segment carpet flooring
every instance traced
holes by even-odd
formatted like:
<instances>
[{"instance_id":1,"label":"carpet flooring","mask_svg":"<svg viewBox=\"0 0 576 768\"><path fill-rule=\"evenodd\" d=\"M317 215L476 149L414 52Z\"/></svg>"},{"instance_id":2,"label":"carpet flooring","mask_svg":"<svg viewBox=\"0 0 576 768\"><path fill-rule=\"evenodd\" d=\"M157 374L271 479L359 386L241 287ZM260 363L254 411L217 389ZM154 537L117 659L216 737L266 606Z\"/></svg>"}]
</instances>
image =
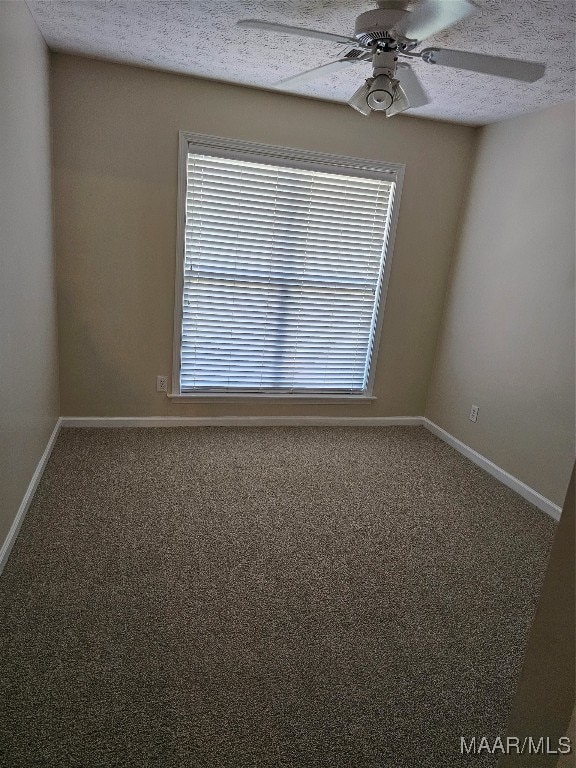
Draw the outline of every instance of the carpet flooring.
<instances>
[{"instance_id":1,"label":"carpet flooring","mask_svg":"<svg viewBox=\"0 0 576 768\"><path fill-rule=\"evenodd\" d=\"M460 755L460 736L503 734L556 524L422 428L308 428L63 429L0 582L0 765L12 768L452 768L456 766L496 766L497 757Z\"/></svg>"}]
</instances>

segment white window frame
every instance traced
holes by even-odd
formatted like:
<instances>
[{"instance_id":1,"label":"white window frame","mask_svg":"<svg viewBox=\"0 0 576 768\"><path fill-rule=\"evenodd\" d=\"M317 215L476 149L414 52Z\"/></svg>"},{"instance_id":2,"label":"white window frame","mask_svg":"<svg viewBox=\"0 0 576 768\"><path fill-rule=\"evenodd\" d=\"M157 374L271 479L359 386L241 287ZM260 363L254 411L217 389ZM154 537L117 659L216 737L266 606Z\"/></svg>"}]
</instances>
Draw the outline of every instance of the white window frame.
<instances>
[{"instance_id":1,"label":"white window frame","mask_svg":"<svg viewBox=\"0 0 576 768\"><path fill-rule=\"evenodd\" d=\"M401 164L390 163L368 159L336 155L195 133L180 130L178 157L178 193L173 348L172 387L168 397L177 402L237 402L249 400L266 400L290 402L344 403L372 401L376 399L373 393L388 285L391 268L405 166ZM366 391L360 394L348 394L256 393L180 392L180 366L184 276L184 262L187 184L187 158L190 151L242 160L269 161L276 164L315 170L325 170L329 168L343 174L388 180L395 183L395 187L376 320L369 374Z\"/></svg>"}]
</instances>

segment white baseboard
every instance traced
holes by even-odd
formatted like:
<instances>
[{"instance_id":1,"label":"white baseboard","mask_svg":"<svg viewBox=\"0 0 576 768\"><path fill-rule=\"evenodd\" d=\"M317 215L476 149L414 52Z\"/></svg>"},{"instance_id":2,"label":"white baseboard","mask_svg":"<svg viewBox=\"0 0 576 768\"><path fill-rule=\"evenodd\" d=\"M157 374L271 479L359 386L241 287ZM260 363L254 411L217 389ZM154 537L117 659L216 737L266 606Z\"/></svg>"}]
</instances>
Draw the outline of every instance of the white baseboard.
<instances>
[{"instance_id":1,"label":"white baseboard","mask_svg":"<svg viewBox=\"0 0 576 768\"><path fill-rule=\"evenodd\" d=\"M471 461L555 520L560 520L561 508L515 477L425 417L404 417L132 417L61 417L57 422L40 459L6 538L0 549L0 575L6 563L47 463L61 428L72 427L156 427L203 426L423 426Z\"/></svg>"},{"instance_id":2,"label":"white baseboard","mask_svg":"<svg viewBox=\"0 0 576 768\"><path fill-rule=\"evenodd\" d=\"M251 416L235 417L61 417L62 427L140 427L154 427L251 426L423 426L485 471L554 519L560 520L561 508L515 477L425 417L414 416L398 417L255 417Z\"/></svg>"},{"instance_id":3,"label":"white baseboard","mask_svg":"<svg viewBox=\"0 0 576 768\"><path fill-rule=\"evenodd\" d=\"M45 449L37 465L23 498L11 527L0 549L0 575L4 567L17 537L36 490L51 454L61 428L61 419L59 418L51 434Z\"/></svg>"},{"instance_id":4,"label":"white baseboard","mask_svg":"<svg viewBox=\"0 0 576 768\"><path fill-rule=\"evenodd\" d=\"M417 416L405 417L280 417L229 416L231 417L61 417L62 427L89 427L93 428L128 427L168 427L239 426L390 426L415 426L422 425L422 418Z\"/></svg>"},{"instance_id":5,"label":"white baseboard","mask_svg":"<svg viewBox=\"0 0 576 768\"><path fill-rule=\"evenodd\" d=\"M488 473L558 522L562 511L560 507L482 455L428 419L424 417L420 422L431 432Z\"/></svg>"}]
</instances>

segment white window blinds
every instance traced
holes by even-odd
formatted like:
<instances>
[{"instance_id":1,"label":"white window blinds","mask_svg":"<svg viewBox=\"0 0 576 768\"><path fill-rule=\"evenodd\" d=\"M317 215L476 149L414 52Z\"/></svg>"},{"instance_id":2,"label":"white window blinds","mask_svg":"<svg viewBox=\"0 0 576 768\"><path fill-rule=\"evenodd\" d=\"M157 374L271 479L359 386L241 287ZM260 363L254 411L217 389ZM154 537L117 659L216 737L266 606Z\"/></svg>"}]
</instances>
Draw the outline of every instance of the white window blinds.
<instances>
[{"instance_id":1,"label":"white window blinds","mask_svg":"<svg viewBox=\"0 0 576 768\"><path fill-rule=\"evenodd\" d=\"M184 265L180 351L180 392L327 393L362 394L367 389L395 182L385 179L301 168L189 151L187 157Z\"/></svg>"}]
</instances>

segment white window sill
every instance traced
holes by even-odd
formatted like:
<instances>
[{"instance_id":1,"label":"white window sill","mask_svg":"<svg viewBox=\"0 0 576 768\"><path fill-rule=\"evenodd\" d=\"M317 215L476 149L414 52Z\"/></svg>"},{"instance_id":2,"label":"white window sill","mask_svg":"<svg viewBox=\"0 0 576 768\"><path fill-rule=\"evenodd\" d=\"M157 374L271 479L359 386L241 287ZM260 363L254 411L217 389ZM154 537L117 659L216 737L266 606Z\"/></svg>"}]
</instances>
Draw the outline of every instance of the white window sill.
<instances>
[{"instance_id":1,"label":"white window sill","mask_svg":"<svg viewBox=\"0 0 576 768\"><path fill-rule=\"evenodd\" d=\"M268 393L206 393L190 394L170 393L166 396L176 403L220 403L225 402L230 403L251 401L253 400L286 403L292 402L318 404L332 404L357 402L365 404L376 400L375 396L371 395L317 394L310 395L302 394L285 395Z\"/></svg>"}]
</instances>

